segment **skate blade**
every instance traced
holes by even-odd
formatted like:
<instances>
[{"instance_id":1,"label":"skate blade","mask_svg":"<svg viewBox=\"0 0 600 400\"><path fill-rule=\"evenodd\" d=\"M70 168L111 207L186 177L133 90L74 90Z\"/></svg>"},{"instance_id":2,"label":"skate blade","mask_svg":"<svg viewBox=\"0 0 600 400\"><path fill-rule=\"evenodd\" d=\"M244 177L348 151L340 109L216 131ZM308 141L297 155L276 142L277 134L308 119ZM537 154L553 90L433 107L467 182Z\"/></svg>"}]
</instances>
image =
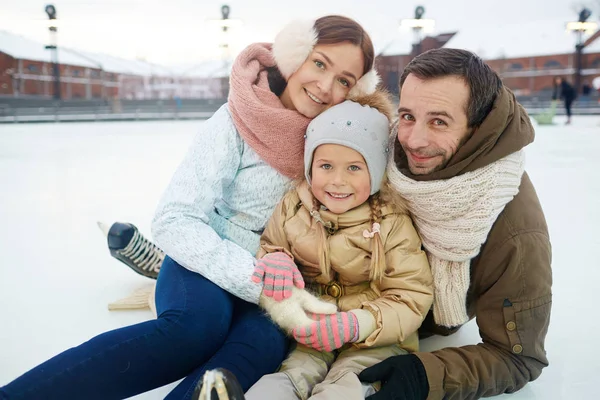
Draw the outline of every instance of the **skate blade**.
<instances>
[{"instance_id":1,"label":"skate blade","mask_svg":"<svg viewBox=\"0 0 600 400\"><path fill-rule=\"evenodd\" d=\"M217 394L219 400L230 400L225 384L223 374L219 371L207 371L203 378L203 386L199 396L199 400L211 400L212 389L214 388Z\"/></svg>"},{"instance_id":2,"label":"skate blade","mask_svg":"<svg viewBox=\"0 0 600 400\"><path fill-rule=\"evenodd\" d=\"M103 233L105 237L108 237L109 232L111 227L99 221L97 221L97 224L100 229Z\"/></svg>"}]
</instances>

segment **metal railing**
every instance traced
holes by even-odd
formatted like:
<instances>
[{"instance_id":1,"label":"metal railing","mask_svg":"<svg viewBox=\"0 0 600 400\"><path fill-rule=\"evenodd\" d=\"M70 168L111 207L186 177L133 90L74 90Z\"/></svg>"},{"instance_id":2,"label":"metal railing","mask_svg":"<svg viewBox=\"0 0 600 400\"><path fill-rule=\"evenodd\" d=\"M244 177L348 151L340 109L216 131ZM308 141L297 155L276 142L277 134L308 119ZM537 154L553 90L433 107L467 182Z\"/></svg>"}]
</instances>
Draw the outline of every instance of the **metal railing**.
<instances>
[{"instance_id":1,"label":"metal railing","mask_svg":"<svg viewBox=\"0 0 600 400\"><path fill-rule=\"evenodd\" d=\"M0 99L0 123L43 122L108 121L184 119L207 119L227 100L223 99L200 100L185 100L180 102L166 101L122 101L110 104L105 102L43 102L27 106L21 102L4 102Z\"/></svg>"}]
</instances>

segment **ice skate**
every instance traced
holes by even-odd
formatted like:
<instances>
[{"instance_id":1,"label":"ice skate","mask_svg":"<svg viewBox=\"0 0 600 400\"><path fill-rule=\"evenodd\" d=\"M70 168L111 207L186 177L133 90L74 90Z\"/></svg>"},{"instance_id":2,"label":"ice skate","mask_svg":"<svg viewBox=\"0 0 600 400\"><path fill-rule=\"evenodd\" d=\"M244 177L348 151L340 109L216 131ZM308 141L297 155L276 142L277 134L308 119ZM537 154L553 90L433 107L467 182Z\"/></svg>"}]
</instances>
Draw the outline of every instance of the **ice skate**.
<instances>
[{"instance_id":1,"label":"ice skate","mask_svg":"<svg viewBox=\"0 0 600 400\"><path fill-rule=\"evenodd\" d=\"M199 382L192 396L192 400L241 400L245 399L243 390L241 387L234 374L227 370L222 368L217 368L217 369L206 371L201 382Z\"/></svg>"},{"instance_id":2,"label":"ice skate","mask_svg":"<svg viewBox=\"0 0 600 400\"><path fill-rule=\"evenodd\" d=\"M143 236L133 224L116 222L109 228L104 224L98 221L98 225L107 237L107 242L109 249L111 255L128 266L137 273L146 277L153 279L157 279L159 271L165 256L164 252Z\"/></svg>"}]
</instances>

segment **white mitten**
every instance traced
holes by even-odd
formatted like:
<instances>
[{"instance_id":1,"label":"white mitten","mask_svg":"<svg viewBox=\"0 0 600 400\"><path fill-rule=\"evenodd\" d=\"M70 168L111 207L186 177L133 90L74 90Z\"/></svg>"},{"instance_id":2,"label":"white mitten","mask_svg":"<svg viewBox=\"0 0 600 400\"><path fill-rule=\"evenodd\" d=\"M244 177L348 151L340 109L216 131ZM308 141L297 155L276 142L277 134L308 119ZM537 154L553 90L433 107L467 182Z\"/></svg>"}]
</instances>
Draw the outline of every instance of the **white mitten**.
<instances>
[{"instance_id":1,"label":"white mitten","mask_svg":"<svg viewBox=\"0 0 600 400\"><path fill-rule=\"evenodd\" d=\"M304 289L299 289L292 285L292 292L291 297L278 301L261 293L259 304L269 315L272 320L286 332L290 334L294 327L308 325L314 321L306 315L306 313L325 314L333 314L337 312L337 305L320 300L316 297Z\"/></svg>"}]
</instances>

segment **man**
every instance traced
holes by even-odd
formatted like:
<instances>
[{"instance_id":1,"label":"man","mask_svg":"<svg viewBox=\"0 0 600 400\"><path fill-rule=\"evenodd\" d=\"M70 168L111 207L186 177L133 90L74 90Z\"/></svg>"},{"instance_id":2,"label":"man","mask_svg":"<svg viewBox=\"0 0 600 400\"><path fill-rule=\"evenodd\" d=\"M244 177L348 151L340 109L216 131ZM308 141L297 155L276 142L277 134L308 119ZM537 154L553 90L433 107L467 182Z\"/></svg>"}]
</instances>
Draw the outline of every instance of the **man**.
<instances>
[{"instance_id":1,"label":"man","mask_svg":"<svg viewBox=\"0 0 600 400\"><path fill-rule=\"evenodd\" d=\"M400 81L399 119L396 126L398 138L388 169L391 184L408 202L430 262L435 284L434 305L420 331L422 338L432 334L450 335L474 317L479 327L482 340L480 344L393 357L363 371L359 377L366 382L382 381L382 389L368 400L423 399L473 399L517 391L528 382L536 379L548 364L544 347L551 311L551 247L544 215L532 183L523 169L523 148L534 140L534 131L525 111L495 73L477 56L467 51L454 49L436 49L418 56L406 67Z\"/></svg>"}]
</instances>

